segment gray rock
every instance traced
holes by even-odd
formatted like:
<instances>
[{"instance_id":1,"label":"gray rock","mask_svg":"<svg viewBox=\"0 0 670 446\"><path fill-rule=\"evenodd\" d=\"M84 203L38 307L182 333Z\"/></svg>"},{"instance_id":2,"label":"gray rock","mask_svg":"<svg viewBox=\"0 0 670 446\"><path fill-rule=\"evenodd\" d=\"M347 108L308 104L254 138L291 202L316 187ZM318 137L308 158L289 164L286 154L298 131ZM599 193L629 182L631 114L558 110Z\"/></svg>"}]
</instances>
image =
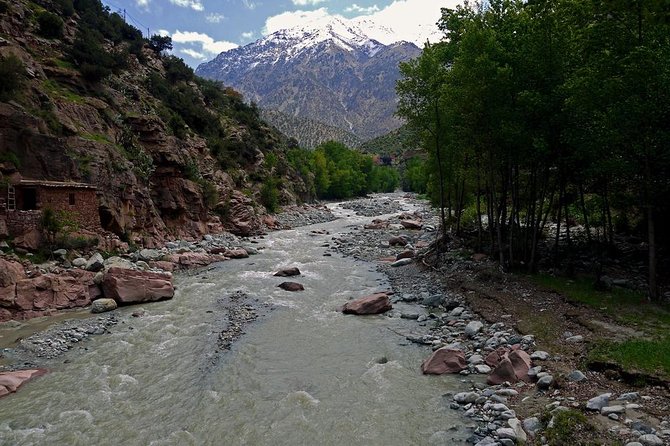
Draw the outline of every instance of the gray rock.
<instances>
[{"instance_id":1,"label":"gray rock","mask_svg":"<svg viewBox=\"0 0 670 446\"><path fill-rule=\"evenodd\" d=\"M487 436L475 444L475 446L493 446L498 444L498 442L494 439L490 437Z\"/></svg>"},{"instance_id":2,"label":"gray rock","mask_svg":"<svg viewBox=\"0 0 670 446\"><path fill-rule=\"evenodd\" d=\"M159 260L163 257L163 253L161 251L154 249L141 249L138 254L140 259L146 261L154 261Z\"/></svg>"},{"instance_id":3,"label":"gray rock","mask_svg":"<svg viewBox=\"0 0 670 446\"><path fill-rule=\"evenodd\" d=\"M527 439L527 435L523 428L521 421L517 418L512 418L507 420L509 427L513 429L516 435L516 442L522 444L526 443Z\"/></svg>"},{"instance_id":4,"label":"gray rock","mask_svg":"<svg viewBox=\"0 0 670 446\"><path fill-rule=\"evenodd\" d=\"M443 301L444 299L442 295L438 294L434 294L426 297L422 300L422 304L426 306L435 307L439 306Z\"/></svg>"},{"instance_id":5,"label":"gray rock","mask_svg":"<svg viewBox=\"0 0 670 446\"><path fill-rule=\"evenodd\" d=\"M637 442L630 442L625 444L625 446L644 446L643 444L636 441Z\"/></svg>"},{"instance_id":6,"label":"gray rock","mask_svg":"<svg viewBox=\"0 0 670 446\"><path fill-rule=\"evenodd\" d=\"M9 244L5 241L1 241L0 244L0 249L4 250L3 251L8 249L10 248Z\"/></svg>"},{"instance_id":7,"label":"gray rock","mask_svg":"<svg viewBox=\"0 0 670 446\"><path fill-rule=\"evenodd\" d=\"M390 264L392 265L389 266L396 267L405 266L410 264L414 261L413 260L409 258L404 258L406 259L401 259L396 261Z\"/></svg>"},{"instance_id":8,"label":"gray rock","mask_svg":"<svg viewBox=\"0 0 670 446\"><path fill-rule=\"evenodd\" d=\"M583 381L587 379L585 375L580 371L579 370L575 370L571 372L570 372L567 377L568 380L574 382L579 382Z\"/></svg>"},{"instance_id":9,"label":"gray rock","mask_svg":"<svg viewBox=\"0 0 670 446\"><path fill-rule=\"evenodd\" d=\"M109 258L104 261L104 265L105 271L113 267L121 268L126 269L133 269L134 267L133 263L126 259L116 256L114 256Z\"/></svg>"},{"instance_id":10,"label":"gray rock","mask_svg":"<svg viewBox=\"0 0 670 446\"><path fill-rule=\"evenodd\" d=\"M638 440L642 445L647 446L661 446L664 444L662 439L657 436L653 434L646 434L639 437Z\"/></svg>"},{"instance_id":11,"label":"gray rock","mask_svg":"<svg viewBox=\"0 0 670 446\"><path fill-rule=\"evenodd\" d=\"M533 360L539 360L544 361L549 359L550 357L549 353L548 352L539 350L534 352L529 357Z\"/></svg>"},{"instance_id":12,"label":"gray rock","mask_svg":"<svg viewBox=\"0 0 670 446\"><path fill-rule=\"evenodd\" d=\"M464 308L459 306L451 310L449 314L451 316L457 317L461 315L465 310Z\"/></svg>"},{"instance_id":13,"label":"gray rock","mask_svg":"<svg viewBox=\"0 0 670 446\"><path fill-rule=\"evenodd\" d=\"M92 302L91 309L91 313L101 313L113 310L117 308L117 304L115 300L107 298L101 298L103 299L98 299Z\"/></svg>"},{"instance_id":14,"label":"gray rock","mask_svg":"<svg viewBox=\"0 0 670 446\"><path fill-rule=\"evenodd\" d=\"M628 392L630 393L625 393L620 395L617 399L617 400L624 401L635 401L639 399L641 395L637 392Z\"/></svg>"},{"instance_id":15,"label":"gray rock","mask_svg":"<svg viewBox=\"0 0 670 446\"><path fill-rule=\"evenodd\" d=\"M86 270L94 272L97 272L102 270L104 266L104 259L100 253L95 253L90 257L85 266Z\"/></svg>"},{"instance_id":16,"label":"gray rock","mask_svg":"<svg viewBox=\"0 0 670 446\"><path fill-rule=\"evenodd\" d=\"M477 393L473 392L462 392L454 395L453 400L460 404L469 404L475 402L479 395Z\"/></svg>"},{"instance_id":17,"label":"gray rock","mask_svg":"<svg viewBox=\"0 0 670 446\"><path fill-rule=\"evenodd\" d=\"M535 417L531 417L523 420L523 426L526 432L532 437L536 436L538 432L542 430L543 426L539 418Z\"/></svg>"},{"instance_id":18,"label":"gray rock","mask_svg":"<svg viewBox=\"0 0 670 446\"><path fill-rule=\"evenodd\" d=\"M73 266L79 268L84 267L87 263L86 259L80 257L73 260L72 263Z\"/></svg>"},{"instance_id":19,"label":"gray rock","mask_svg":"<svg viewBox=\"0 0 670 446\"><path fill-rule=\"evenodd\" d=\"M93 282L97 285L101 285L103 281L104 277L104 273L101 271L100 271L96 273L93 279Z\"/></svg>"},{"instance_id":20,"label":"gray rock","mask_svg":"<svg viewBox=\"0 0 670 446\"><path fill-rule=\"evenodd\" d=\"M68 251L65 249L58 249L54 251L53 252L53 253L55 256L63 258L67 256Z\"/></svg>"},{"instance_id":21,"label":"gray rock","mask_svg":"<svg viewBox=\"0 0 670 446\"><path fill-rule=\"evenodd\" d=\"M611 393L605 393L607 394L602 394L589 400L586 405L586 408L590 410L599 411L604 407L608 405L609 399L612 395Z\"/></svg>"},{"instance_id":22,"label":"gray rock","mask_svg":"<svg viewBox=\"0 0 670 446\"><path fill-rule=\"evenodd\" d=\"M496 430L496 434L499 438L504 439L509 439L515 441L517 440L517 434L515 430L511 428L507 427L507 428L503 427Z\"/></svg>"},{"instance_id":23,"label":"gray rock","mask_svg":"<svg viewBox=\"0 0 670 446\"><path fill-rule=\"evenodd\" d=\"M553 376L549 375L544 375L546 376L543 376L538 380L537 385L538 389L545 390L547 389L553 384L554 380Z\"/></svg>"},{"instance_id":24,"label":"gray rock","mask_svg":"<svg viewBox=\"0 0 670 446\"><path fill-rule=\"evenodd\" d=\"M139 260L134 264L141 270L146 271L150 269L150 267L147 263L147 262L140 260Z\"/></svg>"},{"instance_id":25,"label":"gray rock","mask_svg":"<svg viewBox=\"0 0 670 446\"><path fill-rule=\"evenodd\" d=\"M488 374L492 371L491 367L485 364L479 364L475 366L475 370L480 374Z\"/></svg>"},{"instance_id":26,"label":"gray rock","mask_svg":"<svg viewBox=\"0 0 670 446\"><path fill-rule=\"evenodd\" d=\"M572 343L580 343L584 341L583 336L579 335L575 335L577 336L572 336L565 339L565 342Z\"/></svg>"},{"instance_id":27,"label":"gray rock","mask_svg":"<svg viewBox=\"0 0 670 446\"><path fill-rule=\"evenodd\" d=\"M534 366L536 367L531 367L528 371L528 375L530 379L535 379L537 378L538 374L542 372L542 367L540 366Z\"/></svg>"},{"instance_id":28,"label":"gray rock","mask_svg":"<svg viewBox=\"0 0 670 446\"><path fill-rule=\"evenodd\" d=\"M481 364L484 362L484 358L481 355L477 354L473 354L475 355L471 355L468 359L468 363L472 365L476 365Z\"/></svg>"},{"instance_id":29,"label":"gray rock","mask_svg":"<svg viewBox=\"0 0 670 446\"><path fill-rule=\"evenodd\" d=\"M495 391L495 394L498 395L507 397L511 397L519 395L518 391L510 388L502 388L504 389L499 389Z\"/></svg>"},{"instance_id":30,"label":"gray rock","mask_svg":"<svg viewBox=\"0 0 670 446\"><path fill-rule=\"evenodd\" d=\"M607 416L611 414L621 414L625 412L625 410L624 406L618 405L614 405L616 406L606 406L601 409L601 414L605 416Z\"/></svg>"},{"instance_id":31,"label":"gray rock","mask_svg":"<svg viewBox=\"0 0 670 446\"><path fill-rule=\"evenodd\" d=\"M469 337L473 337L474 336L483 328L483 324L479 321L470 321L472 322L468 323L464 330L465 334Z\"/></svg>"}]
</instances>

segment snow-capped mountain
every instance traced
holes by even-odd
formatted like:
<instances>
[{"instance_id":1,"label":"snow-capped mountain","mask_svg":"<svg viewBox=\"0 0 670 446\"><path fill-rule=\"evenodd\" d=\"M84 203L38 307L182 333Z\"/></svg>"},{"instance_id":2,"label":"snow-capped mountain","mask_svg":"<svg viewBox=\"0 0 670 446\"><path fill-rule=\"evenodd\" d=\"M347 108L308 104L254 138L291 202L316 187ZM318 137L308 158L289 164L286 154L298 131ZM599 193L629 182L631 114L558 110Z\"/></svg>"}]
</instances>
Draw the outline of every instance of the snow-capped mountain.
<instances>
[{"instance_id":1,"label":"snow-capped mountain","mask_svg":"<svg viewBox=\"0 0 670 446\"><path fill-rule=\"evenodd\" d=\"M298 27L278 31L248 45L222 53L213 60L199 66L195 72L202 77L220 80L243 93L247 99L255 102L262 108L278 110L291 116L308 118L350 131L364 139L378 136L398 127L400 123L393 115L396 106L395 83L399 76L398 63L417 56L421 50L411 42L391 42L393 33L389 29L369 23L331 17L315 20ZM371 33L385 42L372 38Z\"/></svg>"}]
</instances>

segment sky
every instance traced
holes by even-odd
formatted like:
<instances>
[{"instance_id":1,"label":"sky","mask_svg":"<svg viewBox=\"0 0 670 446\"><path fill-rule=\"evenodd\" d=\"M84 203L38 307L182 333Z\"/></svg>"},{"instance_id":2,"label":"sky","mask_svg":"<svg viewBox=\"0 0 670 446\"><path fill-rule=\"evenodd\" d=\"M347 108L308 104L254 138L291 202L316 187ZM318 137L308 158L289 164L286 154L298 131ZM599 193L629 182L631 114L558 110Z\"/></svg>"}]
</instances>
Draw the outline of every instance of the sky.
<instances>
[{"instance_id":1,"label":"sky","mask_svg":"<svg viewBox=\"0 0 670 446\"><path fill-rule=\"evenodd\" d=\"M396 30L400 36L399 40L411 40L407 36L416 36L418 28L432 27L440 18L440 7L454 7L458 0L101 0L110 10L126 16L126 20L144 33L170 35L173 41L173 54L183 58L187 64L195 68L198 64L213 59L220 53L255 41L277 30L295 26L312 18L338 15L349 19L364 16L373 21ZM421 46L423 42L414 42Z\"/></svg>"}]
</instances>

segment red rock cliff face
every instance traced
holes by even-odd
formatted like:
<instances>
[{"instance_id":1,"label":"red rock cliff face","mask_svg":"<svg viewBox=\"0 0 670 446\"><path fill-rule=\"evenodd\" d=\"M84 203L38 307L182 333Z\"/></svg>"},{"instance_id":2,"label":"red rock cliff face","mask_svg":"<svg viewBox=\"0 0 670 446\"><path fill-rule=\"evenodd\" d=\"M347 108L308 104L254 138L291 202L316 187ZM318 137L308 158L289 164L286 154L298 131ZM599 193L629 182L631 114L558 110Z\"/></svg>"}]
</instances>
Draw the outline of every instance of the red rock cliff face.
<instances>
[{"instance_id":1,"label":"red rock cliff face","mask_svg":"<svg viewBox=\"0 0 670 446\"><path fill-rule=\"evenodd\" d=\"M94 84L84 79L76 68L67 68L67 50L77 32L77 14L66 20L63 39L45 39L37 36L29 18L38 13L34 3L18 0L0 18L0 29L7 38L0 42L0 56L14 55L20 59L25 69L23 91L13 100L0 103L0 177L15 169L26 179L86 182L97 186L100 221L103 228L148 246L156 245L171 237L188 238L225 229L247 234L259 231L265 210L258 203L260 185L269 172L264 163L264 153L273 151L285 167L286 138L262 122L237 121L218 110L209 110L222 121L227 133L220 137L238 141L245 153L228 166L214 158L206 140L188 128L180 137L174 136L165 121L165 107L146 87L150 75L165 74L162 59L146 46L143 51L144 62L140 63L134 55L129 56L127 69ZM304 195L305 187L297 174L284 167L280 195L285 204L291 204ZM14 166L3 153L17 157L20 165Z\"/></svg>"}]
</instances>

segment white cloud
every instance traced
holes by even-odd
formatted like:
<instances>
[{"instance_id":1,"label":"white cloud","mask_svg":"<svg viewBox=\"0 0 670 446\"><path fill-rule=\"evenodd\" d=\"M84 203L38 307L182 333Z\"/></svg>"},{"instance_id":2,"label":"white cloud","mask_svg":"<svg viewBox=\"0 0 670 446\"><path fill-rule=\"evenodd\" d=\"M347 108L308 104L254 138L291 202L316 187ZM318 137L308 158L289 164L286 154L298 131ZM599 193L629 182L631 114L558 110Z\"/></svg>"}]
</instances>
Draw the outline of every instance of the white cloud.
<instances>
[{"instance_id":1,"label":"white cloud","mask_svg":"<svg viewBox=\"0 0 670 446\"><path fill-rule=\"evenodd\" d=\"M171 35L170 31L164 29L160 29L156 31L155 34L162 36L171 36Z\"/></svg>"},{"instance_id":2,"label":"white cloud","mask_svg":"<svg viewBox=\"0 0 670 446\"><path fill-rule=\"evenodd\" d=\"M380 11L379 7L376 4L372 6L368 7L363 7L355 3L350 6L344 9L346 10L343 11L351 13L352 12L362 14L371 14Z\"/></svg>"},{"instance_id":3,"label":"white cloud","mask_svg":"<svg viewBox=\"0 0 670 446\"><path fill-rule=\"evenodd\" d=\"M190 8L196 11L203 11L204 7L200 0L169 0L170 2L171 3L177 6L182 7ZM138 0L141 1L146 1L144 0Z\"/></svg>"},{"instance_id":4,"label":"white cloud","mask_svg":"<svg viewBox=\"0 0 670 446\"><path fill-rule=\"evenodd\" d=\"M201 60L205 60L209 58L204 54L195 50L187 48L183 49L180 49L179 52L188 56L194 59Z\"/></svg>"},{"instance_id":5,"label":"white cloud","mask_svg":"<svg viewBox=\"0 0 670 446\"><path fill-rule=\"evenodd\" d=\"M324 7L311 11L304 11L300 10L294 11L289 11L273 16L267 18L263 32L264 35L268 35L280 30L295 27L309 21L325 18L331 16L326 8Z\"/></svg>"},{"instance_id":6,"label":"white cloud","mask_svg":"<svg viewBox=\"0 0 670 446\"><path fill-rule=\"evenodd\" d=\"M329 0L292 0L292 4L299 6L307 6L309 5L314 6L318 4L325 2Z\"/></svg>"},{"instance_id":7,"label":"white cloud","mask_svg":"<svg viewBox=\"0 0 670 446\"><path fill-rule=\"evenodd\" d=\"M210 23L219 23L225 19L225 15L221 13L209 13L205 18L206 21Z\"/></svg>"},{"instance_id":8,"label":"white cloud","mask_svg":"<svg viewBox=\"0 0 670 446\"><path fill-rule=\"evenodd\" d=\"M248 41L246 42L253 40L255 36L255 33L252 31L248 32L243 32L240 37L242 41Z\"/></svg>"},{"instance_id":9,"label":"white cloud","mask_svg":"<svg viewBox=\"0 0 670 446\"><path fill-rule=\"evenodd\" d=\"M243 3L245 7L251 10L255 10L258 5L258 4L251 0L242 0Z\"/></svg>"},{"instance_id":10,"label":"white cloud","mask_svg":"<svg viewBox=\"0 0 670 446\"><path fill-rule=\"evenodd\" d=\"M136 5L140 8L147 10L149 6L150 0L135 0Z\"/></svg>"},{"instance_id":11,"label":"white cloud","mask_svg":"<svg viewBox=\"0 0 670 446\"><path fill-rule=\"evenodd\" d=\"M441 8L453 8L463 0L395 0L391 5L365 18L380 26L393 29L397 36L397 40L404 40L413 42L420 46L428 39L435 41L440 40L441 34L436 25L441 16Z\"/></svg>"},{"instance_id":12,"label":"white cloud","mask_svg":"<svg viewBox=\"0 0 670 446\"><path fill-rule=\"evenodd\" d=\"M184 44L199 45L202 53L210 55L217 55L222 52L236 48L240 46L232 42L224 41L216 41L207 34L189 31L184 32L177 30L172 36L173 43ZM185 50L180 49L181 53Z\"/></svg>"}]
</instances>

